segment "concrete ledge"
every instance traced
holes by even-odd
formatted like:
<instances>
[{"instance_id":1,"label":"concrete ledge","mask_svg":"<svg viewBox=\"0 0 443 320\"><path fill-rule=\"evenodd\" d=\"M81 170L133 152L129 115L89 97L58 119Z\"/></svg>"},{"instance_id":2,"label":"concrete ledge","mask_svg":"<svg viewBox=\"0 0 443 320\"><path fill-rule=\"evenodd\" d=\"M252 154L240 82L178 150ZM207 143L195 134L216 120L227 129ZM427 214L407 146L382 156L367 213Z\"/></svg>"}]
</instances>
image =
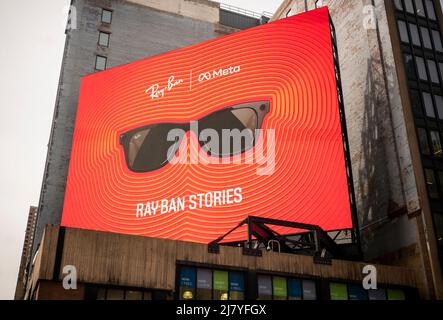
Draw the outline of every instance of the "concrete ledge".
<instances>
[{"instance_id":1,"label":"concrete ledge","mask_svg":"<svg viewBox=\"0 0 443 320\"><path fill-rule=\"evenodd\" d=\"M209 22L214 23L219 23L219 10L220 4L215 2L206 0L126 0L129 2L135 3L141 5L172 13L177 14L195 19Z\"/></svg>"}]
</instances>

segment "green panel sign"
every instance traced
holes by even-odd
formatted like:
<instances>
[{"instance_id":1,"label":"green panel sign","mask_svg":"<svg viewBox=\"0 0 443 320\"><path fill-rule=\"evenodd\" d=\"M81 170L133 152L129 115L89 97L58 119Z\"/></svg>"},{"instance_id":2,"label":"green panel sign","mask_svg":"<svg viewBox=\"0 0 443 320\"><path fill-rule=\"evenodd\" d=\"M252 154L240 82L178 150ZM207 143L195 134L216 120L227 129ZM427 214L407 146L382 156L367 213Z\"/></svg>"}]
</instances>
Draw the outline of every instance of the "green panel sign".
<instances>
[{"instance_id":1,"label":"green panel sign","mask_svg":"<svg viewBox=\"0 0 443 320\"><path fill-rule=\"evenodd\" d=\"M405 294L403 290L400 290L388 289L387 293L388 297L388 300L405 300Z\"/></svg>"},{"instance_id":2,"label":"green panel sign","mask_svg":"<svg viewBox=\"0 0 443 320\"><path fill-rule=\"evenodd\" d=\"M348 300L347 284L335 283L330 283L330 292L331 300Z\"/></svg>"},{"instance_id":3,"label":"green panel sign","mask_svg":"<svg viewBox=\"0 0 443 320\"><path fill-rule=\"evenodd\" d=\"M280 277L273 277L273 295L279 297L286 297L287 295L287 285L286 278Z\"/></svg>"},{"instance_id":4,"label":"green panel sign","mask_svg":"<svg viewBox=\"0 0 443 320\"><path fill-rule=\"evenodd\" d=\"M215 270L213 275L213 279L214 287L213 285L214 290L224 290L228 291L228 273L227 271L223 271Z\"/></svg>"}]
</instances>

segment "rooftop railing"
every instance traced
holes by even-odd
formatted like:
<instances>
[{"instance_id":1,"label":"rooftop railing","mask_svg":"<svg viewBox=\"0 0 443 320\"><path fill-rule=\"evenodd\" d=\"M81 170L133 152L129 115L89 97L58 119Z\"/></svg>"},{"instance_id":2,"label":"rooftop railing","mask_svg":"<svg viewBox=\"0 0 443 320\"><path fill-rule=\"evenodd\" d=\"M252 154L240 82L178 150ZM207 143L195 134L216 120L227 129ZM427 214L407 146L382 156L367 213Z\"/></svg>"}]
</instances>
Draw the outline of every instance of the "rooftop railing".
<instances>
[{"instance_id":1,"label":"rooftop railing","mask_svg":"<svg viewBox=\"0 0 443 320\"><path fill-rule=\"evenodd\" d=\"M226 4L222 3L220 3L220 9L221 9L233 12L251 17L258 19L261 19L264 15L264 17L271 18L273 14L265 11L261 13L262 14L253 11Z\"/></svg>"}]
</instances>

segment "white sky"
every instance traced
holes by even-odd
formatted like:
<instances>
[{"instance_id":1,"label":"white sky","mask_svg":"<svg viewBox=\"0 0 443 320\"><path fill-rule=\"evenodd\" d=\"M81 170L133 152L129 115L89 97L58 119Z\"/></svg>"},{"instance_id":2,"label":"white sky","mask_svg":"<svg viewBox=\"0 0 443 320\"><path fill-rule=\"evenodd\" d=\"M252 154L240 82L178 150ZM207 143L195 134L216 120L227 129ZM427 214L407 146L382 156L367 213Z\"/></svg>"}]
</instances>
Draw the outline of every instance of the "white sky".
<instances>
[{"instance_id":1,"label":"white sky","mask_svg":"<svg viewBox=\"0 0 443 320\"><path fill-rule=\"evenodd\" d=\"M10 1L0 0L0 38L2 42L0 52L0 222L0 299L12 299L14 295L29 206L38 204L55 101L65 37L64 30L66 20L65 9L69 4L70 0L18 0ZM262 11L274 12L283 0L227 0L221 2L261 13Z\"/></svg>"}]
</instances>

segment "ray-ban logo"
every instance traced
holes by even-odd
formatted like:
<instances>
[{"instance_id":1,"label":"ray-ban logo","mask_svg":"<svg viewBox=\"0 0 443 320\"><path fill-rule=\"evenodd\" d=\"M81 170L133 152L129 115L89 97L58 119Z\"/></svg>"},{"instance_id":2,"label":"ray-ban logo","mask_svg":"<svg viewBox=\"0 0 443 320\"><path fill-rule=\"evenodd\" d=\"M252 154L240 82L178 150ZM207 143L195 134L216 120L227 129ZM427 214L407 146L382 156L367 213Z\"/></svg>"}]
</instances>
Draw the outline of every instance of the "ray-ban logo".
<instances>
[{"instance_id":1,"label":"ray-ban logo","mask_svg":"<svg viewBox=\"0 0 443 320\"><path fill-rule=\"evenodd\" d=\"M152 99L160 98L165 96L166 92L170 91L175 87L179 85L185 81L182 79L175 79L175 76L171 75L173 76L170 76L165 87L160 88L160 86L158 83L151 86L147 89L145 91L151 98Z\"/></svg>"}]
</instances>

